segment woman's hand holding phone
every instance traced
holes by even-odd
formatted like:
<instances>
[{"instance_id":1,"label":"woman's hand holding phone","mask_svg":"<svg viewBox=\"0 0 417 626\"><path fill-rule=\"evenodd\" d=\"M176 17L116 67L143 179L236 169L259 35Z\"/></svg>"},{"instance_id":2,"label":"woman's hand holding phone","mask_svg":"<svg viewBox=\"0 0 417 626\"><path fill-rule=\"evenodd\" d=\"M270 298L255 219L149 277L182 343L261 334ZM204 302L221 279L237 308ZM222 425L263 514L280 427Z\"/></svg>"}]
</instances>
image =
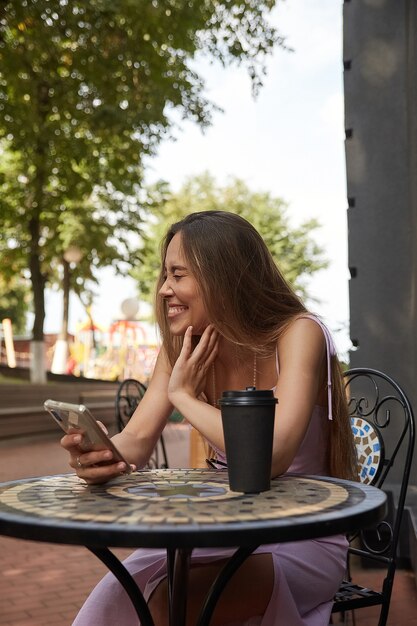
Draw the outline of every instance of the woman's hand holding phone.
<instances>
[{"instance_id":1,"label":"woman's hand holding phone","mask_svg":"<svg viewBox=\"0 0 417 626\"><path fill-rule=\"evenodd\" d=\"M69 465L73 468L78 476L89 484L98 484L106 482L116 477L126 473L128 469L126 463L122 461L117 461L113 459L113 452L105 448L100 449L86 450L82 448L83 440L83 435L74 430L63 436L60 442L62 447L68 451L70 455L70 461ZM130 471L135 471L136 467L130 464Z\"/></svg>"},{"instance_id":2,"label":"woman's hand holding phone","mask_svg":"<svg viewBox=\"0 0 417 626\"><path fill-rule=\"evenodd\" d=\"M70 453L70 466L75 469L77 475L89 484L95 484L102 483L122 474L128 474L136 468L130 464L108 436L108 432L104 424L96 420L85 405L57 401L50 399L45 401L44 406L57 423L66 433L61 440L61 446Z\"/></svg>"}]
</instances>

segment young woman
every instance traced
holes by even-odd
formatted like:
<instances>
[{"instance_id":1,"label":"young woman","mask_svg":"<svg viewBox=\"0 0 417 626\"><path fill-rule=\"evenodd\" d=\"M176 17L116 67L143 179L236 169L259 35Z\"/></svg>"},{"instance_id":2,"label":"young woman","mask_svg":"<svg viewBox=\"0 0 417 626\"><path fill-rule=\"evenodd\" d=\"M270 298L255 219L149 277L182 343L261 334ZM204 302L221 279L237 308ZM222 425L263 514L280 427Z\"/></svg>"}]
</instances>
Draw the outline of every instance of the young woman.
<instances>
[{"instance_id":1,"label":"young woman","mask_svg":"<svg viewBox=\"0 0 417 626\"><path fill-rule=\"evenodd\" d=\"M225 389L242 389L252 384L260 389L273 389L278 398L273 445L272 478L287 472L354 478L355 458L340 369L332 340L327 329L317 317L309 313L281 275L260 235L246 220L232 213L209 211L189 215L169 229L162 247L162 267L157 287L156 314L162 337L162 345L148 390L125 429L112 438L127 460L139 469L146 463L174 407L199 431L219 460L225 461L223 432L217 400ZM214 614L212 625L289 626L327 626L334 594L344 574L347 543L343 535L328 538L262 546L246 560L224 591ZM132 626L139 623L127 596L112 574L108 574L90 595L75 621L75 626ZM167 625L167 594L165 550L140 549L124 562L144 593L157 626ZM197 549L193 551L188 606L188 624L195 624L202 599L231 550L223 549ZM61 442L71 455L70 464L88 484L104 482L120 474L125 468L123 464L111 462L111 451L81 452L79 435L66 435Z\"/></svg>"}]
</instances>

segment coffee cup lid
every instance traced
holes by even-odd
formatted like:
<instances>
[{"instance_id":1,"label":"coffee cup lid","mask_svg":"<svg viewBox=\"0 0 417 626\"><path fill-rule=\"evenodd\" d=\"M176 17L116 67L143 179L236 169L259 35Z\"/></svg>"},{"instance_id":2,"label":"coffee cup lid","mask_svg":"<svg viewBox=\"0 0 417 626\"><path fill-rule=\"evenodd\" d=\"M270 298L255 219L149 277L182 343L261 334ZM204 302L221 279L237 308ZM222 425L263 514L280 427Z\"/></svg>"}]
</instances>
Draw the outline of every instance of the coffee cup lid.
<instances>
[{"instance_id":1,"label":"coffee cup lid","mask_svg":"<svg viewBox=\"0 0 417 626\"><path fill-rule=\"evenodd\" d=\"M236 405L240 404L245 405L268 405L275 404L279 401L274 396L273 390L268 390L256 389L256 387L248 387L243 390L229 390L223 391L222 396L219 400L219 404L224 406L231 405Z\"/></svg>"}]
</instances>

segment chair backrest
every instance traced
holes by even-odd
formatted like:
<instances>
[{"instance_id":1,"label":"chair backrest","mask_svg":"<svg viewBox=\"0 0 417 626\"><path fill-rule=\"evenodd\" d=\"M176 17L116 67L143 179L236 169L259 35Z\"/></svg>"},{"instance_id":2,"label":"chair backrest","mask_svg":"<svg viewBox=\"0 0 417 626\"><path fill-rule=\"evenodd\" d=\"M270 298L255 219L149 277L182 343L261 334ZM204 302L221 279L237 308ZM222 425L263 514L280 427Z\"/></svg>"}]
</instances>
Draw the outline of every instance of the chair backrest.
<instances>
[{"instance_id":1,"label":"chair backrest","mask_svg":"<svg viewBox=\"0 0 417 626\"><path fill-rule=\"evenodd\" d=\"M117 427L120 433L129 421L144 395L146 391L146 385L135 379L130 378L124 380L119 386L116 396L116 414ZM146 465L147 468L168 468L168 460L166 448L162 433L154 450Z\"/></svg>"},{"instance_id":2,"label":"chair backrest","mask_svg":"<svg viewBox=\"0 0 417 626\"><path fill-rule=\"evenodd\" d=\"M145 385L135 379L125 379L119 386L116 396L115 402L117 426L120 432L126 425L132 416L139 403L143 397L146 390Z\"/></svg>"},{"instance_id":3,"label":"chair backrest","mask_svg":"<svg viewBox=\"0 0 417 626\"><path fill-rule=\"evenodd\" d=\"M360 532L364 550L385 562L395 558L410 473L415 441L415 425L412 407L405 393L398 383L384 373L370 368L355 368L344 373L353 431L358 446L359 479L392 492L395 503L386 520L379 524L377 529Z\"/></svg>"},{"instance_id":4,"label":"chair backrest","mask_svg":"<svg viewBox=\"0 0 417 626\"><path fill-rule=\"evenodd\" d=\"M374 485L381 472L384 464L385 456L385 448L382 435L376 426L364 418L357 415L350 416L351 422L351 426L354 437L354 442L357 454L358 468L358 478L361 483Z\"/></svg>"}]
</instances>

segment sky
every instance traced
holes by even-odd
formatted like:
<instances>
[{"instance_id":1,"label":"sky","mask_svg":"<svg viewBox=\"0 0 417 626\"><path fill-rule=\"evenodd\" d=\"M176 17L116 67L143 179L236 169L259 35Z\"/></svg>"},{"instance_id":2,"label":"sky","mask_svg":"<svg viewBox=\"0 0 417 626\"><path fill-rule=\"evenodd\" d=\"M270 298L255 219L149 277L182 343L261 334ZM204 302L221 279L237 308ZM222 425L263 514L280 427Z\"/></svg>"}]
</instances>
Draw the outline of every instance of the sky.
<instances>
[{"instance_id":1,"label":"sky","mask_svg":"<svg viewBox=\"0 0 417 626\"><path fill-rule=\"evenodd\" d=\"M344 137L342 30L342 0L286 0L275 7L272 19L293 52L277 48L267 63L267 74L258 96L254 99L251 93L250 81L245 69L234 67L222 68L217 64L200 61L197 68L206 80L206 96L222 108L224 112L214 113L212 126L204 131L191 122L181 122L175 133L176 140L162 143L156 156L147 162L146 182L165 179L174 191L179 189L187 177L208 171L222 185L232 177L242 178L252 191L267 191L288 203L288 217L294 225L315 217L322 226L314 232L314 238L324 249L330 267L310 279L307 290L319 301L312 306L333 331L339 352L344 355L351 346L348 331L349 308L348 301L347 220ZM124 299L137 296L134 281L117 277L109 268L101 272L98 294L93 307L93 316L103 324L122 317L120 305ZM59 295L48 291L47 302L46 333L59 331L62 306ZM70 302L70 331L74 331L76 322L85 319L83 308L74 295Z\"/></svg>"}]
</instances>

